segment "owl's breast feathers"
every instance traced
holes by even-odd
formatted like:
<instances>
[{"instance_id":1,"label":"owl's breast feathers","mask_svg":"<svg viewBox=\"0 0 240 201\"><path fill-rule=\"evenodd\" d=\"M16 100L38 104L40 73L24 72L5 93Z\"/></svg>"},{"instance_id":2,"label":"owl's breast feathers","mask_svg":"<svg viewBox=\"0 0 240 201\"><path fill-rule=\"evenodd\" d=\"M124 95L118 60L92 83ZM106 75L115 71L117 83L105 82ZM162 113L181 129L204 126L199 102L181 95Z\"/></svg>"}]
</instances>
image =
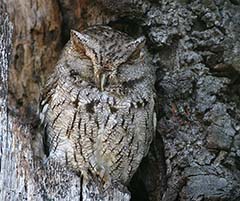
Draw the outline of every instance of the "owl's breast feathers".
<instances>
[{"instance_id":1,"label":"owl's breast feathers","mask_svg":"<svg viewBox=\"0 0 240 201\"><path fill-rule=\"evenodd\" d=\"M141 88L137 89L127 97L120 97L108 92L102 92L93 86L75 87L72 83L64 82L58 82L55 88L50 90L46 94L47 101L43 102L42 113L44 113L50 149L50 153L58 158L63 159L75 170L80 171L90 171L96 173L101 177L109 177L114 180L119 180L123 183L127 183L136 170L141 160L146 154L149 148L153 133L153 114L154 106L153 95L148 91L142 91ZM54 83L56 79L52 79Z\"/></svg>"}]
</instances>

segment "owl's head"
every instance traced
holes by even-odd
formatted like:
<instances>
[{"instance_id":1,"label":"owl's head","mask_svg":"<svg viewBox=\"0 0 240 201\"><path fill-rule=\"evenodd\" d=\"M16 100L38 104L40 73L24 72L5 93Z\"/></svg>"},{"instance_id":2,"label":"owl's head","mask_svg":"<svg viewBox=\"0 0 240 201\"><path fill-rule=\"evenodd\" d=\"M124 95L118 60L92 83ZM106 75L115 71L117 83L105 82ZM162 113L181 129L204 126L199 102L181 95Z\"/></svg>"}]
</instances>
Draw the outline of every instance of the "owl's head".
<instances>
[{"instance_id":1,"label":"owl's head","mask_svg":"<svg viewBox=\"0 0 240 201\"><path fill-rule=\"evenodd\" d=\"M99 89L103 91L105 86L109 85L113 85L119 83L120 79L119 75L119 71L121 71L122 66L137 64L141 63L143 58L144 53L143 49L145 42L145 37L140 37L136 39L131 38L126 34L112 29L112 28L104 26L96 26L89 28L81 33L71 29L71 42L74 47L80 51L87 57L91 60L93 71L94 81L96 85Z\"/></svg>"}]
</instances>

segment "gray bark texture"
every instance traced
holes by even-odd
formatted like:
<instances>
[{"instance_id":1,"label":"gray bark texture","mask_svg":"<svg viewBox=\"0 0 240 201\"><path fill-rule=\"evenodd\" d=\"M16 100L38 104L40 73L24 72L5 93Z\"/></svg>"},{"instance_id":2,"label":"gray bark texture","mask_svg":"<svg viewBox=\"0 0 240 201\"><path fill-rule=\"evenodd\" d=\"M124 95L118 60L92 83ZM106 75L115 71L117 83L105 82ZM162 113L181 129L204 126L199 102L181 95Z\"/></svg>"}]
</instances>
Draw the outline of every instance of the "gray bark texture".
<instances>
[{"instance_id":1,"label":"gray bark texture","mask_svg":"<svg viewBox=\"0 0 240 201\"><path fill-rule=\"evenodd\" d=\"M50 1L44 0L29 1L19 0L0 0L0 6L4 3L13 24L14 30L13 41L11 45L12 31L12 26L7 15L0 10L0 103L1 107L0 114L0 200L130 200L134 201L240 201L240 0L198 0L194 1L182 0L115 0L54 0ZM127 190L123 190L113 186L104 194L92 183L87 184L81 178L60 165L52 163L43 159L40 153L43 148L39 135L38 120L36 114L40 88L53 68L63 46L69 38L70 29L82 30L87 27L96 24L108 25L125 32L135 37L145 35L147 39L147 47L152 56L152 63L158 68L156 85L157 99L156 109L158 120L156 137L152 143L149 154L143 161ZM11 46L12 50L11 65L9 58Z\"/></svg>"}]
</instances>

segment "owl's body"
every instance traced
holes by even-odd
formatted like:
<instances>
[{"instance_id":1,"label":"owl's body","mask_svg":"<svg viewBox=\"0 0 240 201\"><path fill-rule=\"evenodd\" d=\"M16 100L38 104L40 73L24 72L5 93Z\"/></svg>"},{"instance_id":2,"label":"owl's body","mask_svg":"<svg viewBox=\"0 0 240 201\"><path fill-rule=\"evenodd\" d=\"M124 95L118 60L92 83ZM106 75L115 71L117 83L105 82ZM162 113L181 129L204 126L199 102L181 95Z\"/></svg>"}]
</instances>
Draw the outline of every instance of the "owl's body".
<instances>
[{"instance_id":1,"label":"owl's body","mask_svg":"<svg viewBox=\"0 0 240 201\"><path fill-rule=\"evenodd\" d=\"M144 39L142 38L135 40L124 34L107 27L99 26L95 26L80 33L72 31L70 40L66 46L62 54L54 72L51 76L43 92L41 107L41 117L45 124L48 143L50 151L50 156L59 161L66 164L75 171L80 172L84 175L89 175L105 181L118 182L123 184L127 184L137 169L143 157L147 154L152 138L154 131L154 71L146 59L144 48Z\"/></svg>"}]
</instances>

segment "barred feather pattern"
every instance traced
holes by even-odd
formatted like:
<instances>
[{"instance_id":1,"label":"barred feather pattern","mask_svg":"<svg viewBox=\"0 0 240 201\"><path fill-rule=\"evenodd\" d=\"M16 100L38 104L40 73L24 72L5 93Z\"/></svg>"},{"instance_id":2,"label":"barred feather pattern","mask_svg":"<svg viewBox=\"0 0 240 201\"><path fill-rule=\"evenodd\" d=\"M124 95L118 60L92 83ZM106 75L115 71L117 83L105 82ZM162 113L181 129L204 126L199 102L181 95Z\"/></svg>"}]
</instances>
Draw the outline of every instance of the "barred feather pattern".
<instances>
[{"instance_id":1,"label":"barred feather pattern","mask_svg":"<svg viewBox=\"0 0 240 201\"><path fill-rule=\"evenodd\" d=\"M143 157L148 153L149 147L153 137L155 128L154 107L154 91L155 73L153 68L147 58L142 39L134 39L123 33L116 31L109 27L100 26L96 26L88 29L81 33L73 31L70 40L65 47L53 73L50 77L42 92L40 110L40 117L45 127L50 154L49 157L59 161L74 171L78 172L87 177L94 177L105 183L118 182L122 184L127 185L133 175L136 171ZM101 82L97 83L98 78L97 76L106 73L108 80L105 84L104 89L101 89Z\"/></svg>"}]
</instances>

